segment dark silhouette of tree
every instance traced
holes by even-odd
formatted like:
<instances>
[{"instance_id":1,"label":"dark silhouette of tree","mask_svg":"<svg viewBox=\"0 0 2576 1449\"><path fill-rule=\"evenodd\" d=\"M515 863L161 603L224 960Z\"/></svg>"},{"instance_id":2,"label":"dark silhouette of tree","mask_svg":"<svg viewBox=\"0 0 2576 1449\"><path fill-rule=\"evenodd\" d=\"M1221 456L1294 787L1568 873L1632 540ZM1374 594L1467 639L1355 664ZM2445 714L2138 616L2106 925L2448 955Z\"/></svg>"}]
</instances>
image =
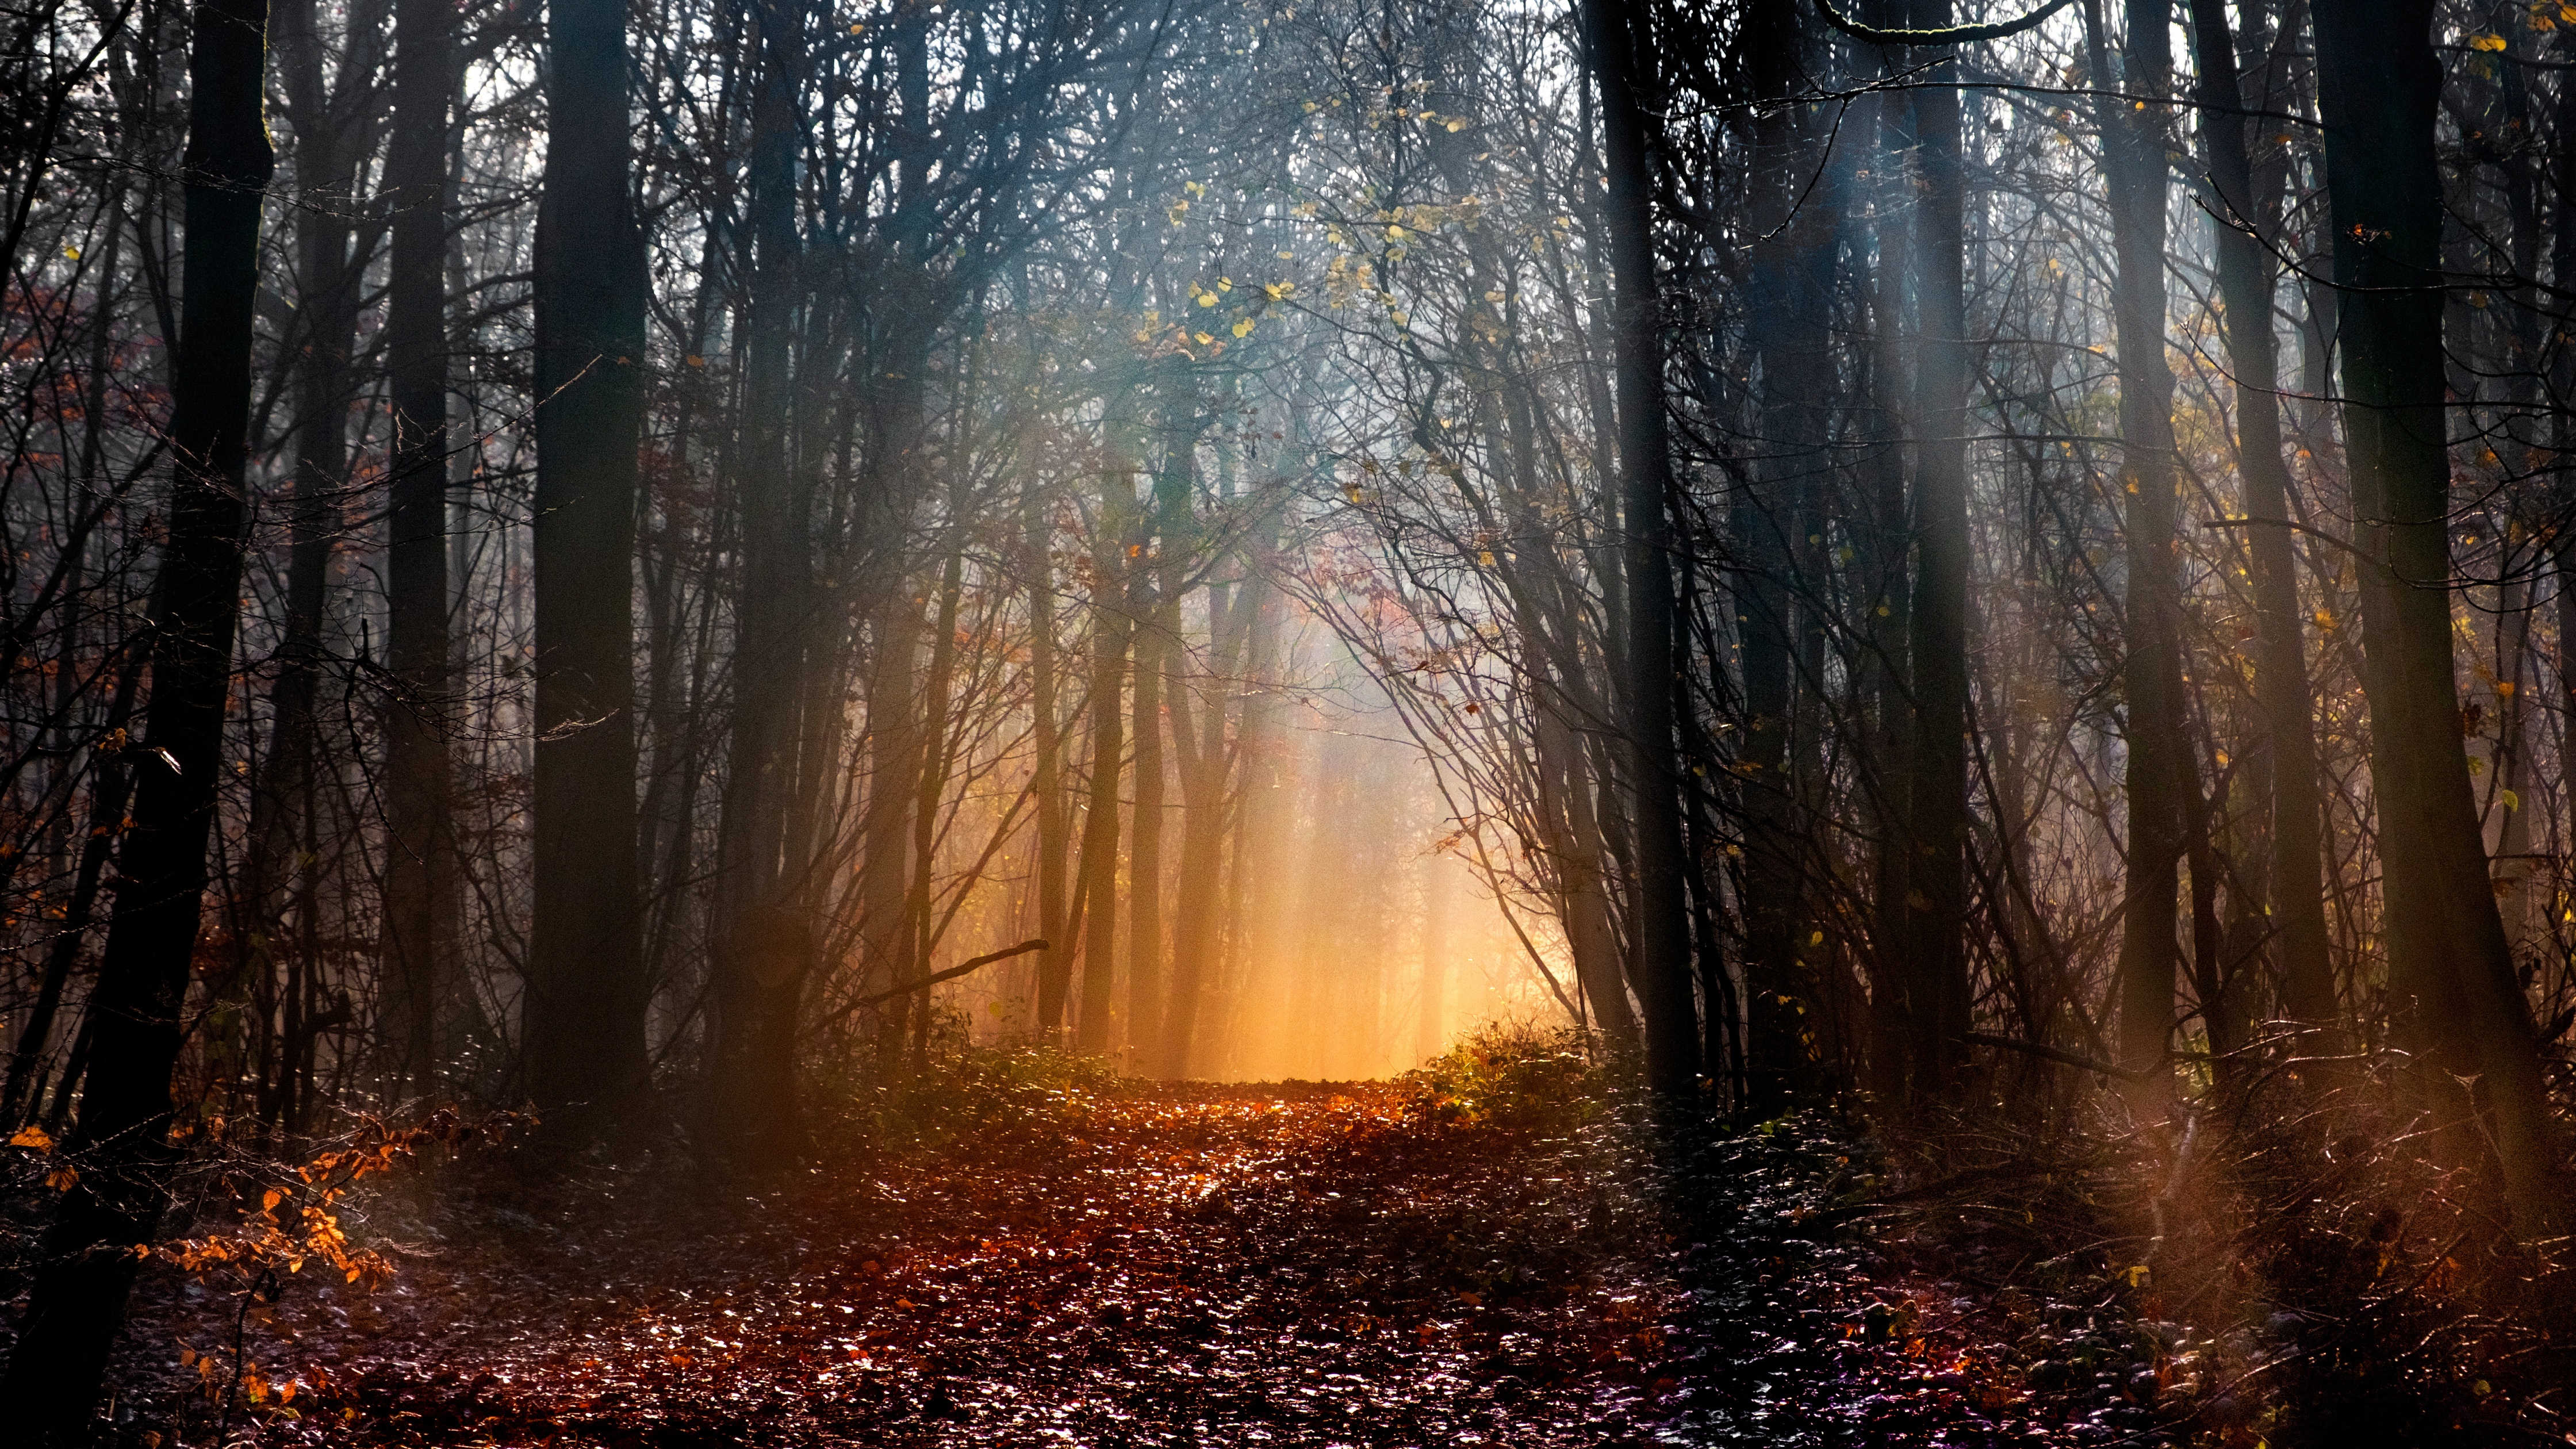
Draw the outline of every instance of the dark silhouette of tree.
<instances>
[{"instance_id":1,"label":"dark silhouette of tree","mask_svg":"<svg viewBox=\"0 0 2576 1449\"><path fill-rule=\"evenodd\" d=\"M181 1152L172 1141L172 1075L188 1030L183 1013L200 934L239 608L244 477L261 217L275 159L261 116L269 14L264 0L208 0L194 11L186 155L186 247L180 353L172 370L167 538L150 598L150 686L130 825L119 853L117 899L88 1009L92 1044L77 1125L66 1147L79 1172L55 1212L1 1386L17 1406L15 1423L40 1443L83 1443L139 1264L132 1246L154 1241Z\"/></svg>"},{"instance_id":2,"label":"dark silhouette of tree","mask_svg":"<svg viewBox=\"0 0 2576 1449\"><path fill-rule=\"evenodd\" d=\"M584 1135L618 1126L647 1077L638 884L633 855L637 809L631 608L634 519L647 357L645 327L647 277L631 192L628 61L623 6L608 0L558 0L548 11L548 139L535 252L535 438L538 463L534 511L535 730L533 888L526 1029L529 1095L566 1131Z\"/></svg>"}]
</instances>

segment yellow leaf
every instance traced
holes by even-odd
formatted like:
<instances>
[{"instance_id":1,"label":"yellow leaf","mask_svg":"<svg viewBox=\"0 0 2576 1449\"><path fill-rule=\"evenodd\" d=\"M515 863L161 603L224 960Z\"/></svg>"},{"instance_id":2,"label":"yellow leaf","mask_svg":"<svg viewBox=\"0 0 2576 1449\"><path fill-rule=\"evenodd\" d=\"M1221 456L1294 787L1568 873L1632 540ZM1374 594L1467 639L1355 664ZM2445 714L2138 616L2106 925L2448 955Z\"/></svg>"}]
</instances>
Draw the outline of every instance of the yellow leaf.
<instances>
[{"instance_id":1,"label":"yellow leaf","mask_svg":"<svg viewBox=\"0 0 2576 1449\"><path fill-rule=\"evenodd\" d=\"M2499 34L2489 33L2470 36L2468 43L2472 49L2485 52L2501 52L2507 48L2507 41Z\"/></svg>"},{"instance_id":2,"label":"yellow leaf","mask_svg":"<svg viewBox=\"0 0 2576 1449\"><path fill-rule=\"evenodd\" d=\"M80 1174L76 1168L67 1164L49 1173L45 1180L47 1186L59 1191L68 1191L78 1182Z\"/></svg>"},{"instance_id":3,"label":"yellow leaf","mask_svg":"<svg viewBox=\"0 0 2576 1449\"><path fill-rule=\"evenodd\" d=\"M282 1190L275 1188L270 1188L263 1195L262 1212L273 1211L286 1195Z\"/></svg>"},{"instance_id":4,"label":"yellow leaf","mask_svg":"<svg viewBox=\"0 0 2576 1449\"><path fill-rule=\"evenodd\" d=\"M2516 693L2518 685L2512 681L2499 681L2495 687L2498 694L2503 697L2510 698Z\"/></svg>"},{"instance_id":5,"label":"yellow leaf","mask_svg":"<svg viewBox=\"0 0 2576 1449\"><path fill-rule=\"evenodd\" d=\"M2505 809L2510 810L2518 810L2520 801L2517 792L2511 789L2504 789L2499 792L2499 797Z\"/></svg>"},{"instance_id":6,"label":"yellow leaf","mask_svg":"<svg viewBox=\"0 0 2576 1449\"><path fill-rule=\"evenodd\" d=\"M1248 335L1254 328L1254 322L1252 318L1246 317L1237 321L1231 329L1234 336L1239 339Z\"/></svg>"},{"instance_id":7,"label":"yellow leaf","mask_svg":"<svg viewBox=\"0 0 2576 1449\"><path fill-rule=\"evenodd\" d=\"M30 1124L20 1130L9 1139L9 1145L28 1148L39 1153L50 1151L54 1144L53 1139L41 1126Z\"/></svg>"}]
</instances>

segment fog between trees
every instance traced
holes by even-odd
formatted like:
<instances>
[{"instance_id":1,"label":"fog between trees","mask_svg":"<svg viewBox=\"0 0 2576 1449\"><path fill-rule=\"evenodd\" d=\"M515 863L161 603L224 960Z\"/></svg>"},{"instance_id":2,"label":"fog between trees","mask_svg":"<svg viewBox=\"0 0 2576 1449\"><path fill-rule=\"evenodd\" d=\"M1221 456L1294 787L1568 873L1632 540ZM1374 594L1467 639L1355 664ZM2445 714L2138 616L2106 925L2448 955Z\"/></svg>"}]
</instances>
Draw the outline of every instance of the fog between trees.
<instances>
[{"instance_id":1,"label":"fog between trees","mask_svg":"<svg viewBox=\"0 0 2576 1449\"><path fill-rule=\"evenodd\" d=\"M150 1238L184 1125L219 1116L287 1142L358 1111L533 1103L564 1141L667 1139L753 1166L808 1153L817 1103L918 1072L965 1040L1045 1035L1152 1076L1372 1075L1401 1069L1493 1015L1578 1020L1671 1100L1760 1120L1799 1102L2165 1119L2236 1093L2352 1093L2492 1181L2519 1236L2560 1231L2570 926L2569 288L2576 287L2575 10L2362 0L2075 4L1989 14L1932 0L1237 5L1087 0L866 3L46 2L13 14L0 82L5 184L5 908L6 1113L80 1155L11 1376L91 1374L133 1269L77 1250ZM1048 944L934 984L930 974L1032 940Z\"/></svg>"}]
</instances>

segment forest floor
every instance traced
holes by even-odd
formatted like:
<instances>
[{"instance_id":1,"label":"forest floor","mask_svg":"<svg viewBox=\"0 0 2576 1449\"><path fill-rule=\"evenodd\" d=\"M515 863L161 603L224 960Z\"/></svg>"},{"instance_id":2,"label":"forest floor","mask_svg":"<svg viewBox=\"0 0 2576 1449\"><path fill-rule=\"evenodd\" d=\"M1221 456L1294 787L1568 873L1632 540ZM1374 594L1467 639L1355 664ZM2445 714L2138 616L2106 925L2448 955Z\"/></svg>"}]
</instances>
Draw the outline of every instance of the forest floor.
<instances>
[{"instance_id":1,"label":"forest floor","mask_svg":"<svg viewBox=\"0 0 2576 1449\"><path fill-rule=\"evenodd\" d=\"M400 1271L373 1292L306 1270L266 1302L157 1264L148 1272L119 1372L118 1442L164 1449L211 1444L614 1446L1001 1444L1387 1445L2255 1443L2255 1434L2201 1417L2188 1358L2126 1327L2109 1291L2099 1306L2014 1304L1944 1279L1942 1255L1855 1230L1856 1150L1828 1128L1795 1120L1747 1134L1674 1141L1617 1099L1570 1102L1495 1081L1237 1086L1020 1080L1000 1074L945 1103L940 1131L850 1154L773 1191L726 1190L677 1166L593 1170L537 1189L469 1159L350 1211L351 1234L386 1249ZM2096 1320L2101 1350L2068 1374L2069 1348Z\"/></svg>"}]
</instances>

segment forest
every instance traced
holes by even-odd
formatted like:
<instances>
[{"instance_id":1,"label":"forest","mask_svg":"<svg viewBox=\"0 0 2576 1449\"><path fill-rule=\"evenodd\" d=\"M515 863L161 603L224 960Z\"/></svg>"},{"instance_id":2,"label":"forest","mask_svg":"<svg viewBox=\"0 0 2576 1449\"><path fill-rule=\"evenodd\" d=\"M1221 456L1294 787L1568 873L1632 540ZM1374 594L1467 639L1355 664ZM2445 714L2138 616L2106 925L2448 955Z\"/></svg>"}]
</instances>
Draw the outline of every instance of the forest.
<instances>
[{"instance_id":1,"label":"forest","mask_svg":"<svg viewBox=\"0 0 2576 1449\"><path fill-rule=\"evenodd\" d=\"M0 0L0 1441L33 1445L1627 1444L2516 1445L2576 1436L2576 4L2494 0Z\"/></svg>"}]
</instances>

